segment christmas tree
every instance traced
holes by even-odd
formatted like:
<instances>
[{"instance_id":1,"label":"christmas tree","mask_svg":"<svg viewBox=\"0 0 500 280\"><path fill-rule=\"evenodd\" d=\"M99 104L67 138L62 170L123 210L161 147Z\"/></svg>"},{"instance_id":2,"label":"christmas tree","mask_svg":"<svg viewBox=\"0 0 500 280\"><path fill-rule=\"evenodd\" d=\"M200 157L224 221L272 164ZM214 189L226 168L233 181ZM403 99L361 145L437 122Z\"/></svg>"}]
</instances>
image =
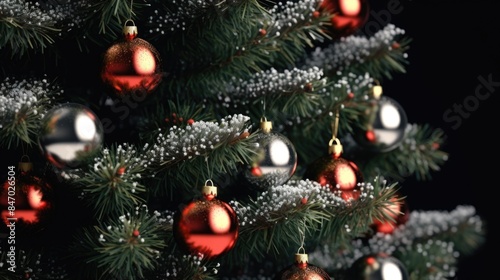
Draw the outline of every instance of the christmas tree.
<instances>
[{"instance_id":1,"label":"christmas tree","mask_svg":"<svg viewBox=\"0 0 500 280\"><path fill-rule=\"evenodd\" d=\"M392 0L385 4L359 0L239 1L35 1L11 0L0 2L1 53L0 142L2 165L0 279L451 279L460 275L459 263L484 246L488 225L473 205L457 205L452 209L420 209L406 185L426 185L448 163L447 136L444 130L429 123L415 123L391 85L404 76L411 62L412 36L391 21L403 8Z\"/></svg>"}]
</instances>

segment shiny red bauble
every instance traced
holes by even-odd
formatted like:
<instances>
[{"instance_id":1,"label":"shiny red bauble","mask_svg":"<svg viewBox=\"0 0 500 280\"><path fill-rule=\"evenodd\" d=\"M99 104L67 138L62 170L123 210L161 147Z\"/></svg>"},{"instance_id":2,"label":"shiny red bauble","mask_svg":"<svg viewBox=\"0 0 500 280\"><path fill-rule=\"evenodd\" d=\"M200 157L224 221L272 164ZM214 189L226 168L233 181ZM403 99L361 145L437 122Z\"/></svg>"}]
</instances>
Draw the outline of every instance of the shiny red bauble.
<instances>
[{"instance_id":1,"label":"shiny red bauble","mask_svg":"<svg viewBox=\"0 0 500 280\"><path fill-rule=\"evenodd\" d=\"M0 213L3 222L7 225L23 223L23 224L36 225L40 223L43 218L51 216L48 215L53 208L53 201L51 197L52 189L50 185L39 178L35 176L24 176L15 180L11 177L12 180L7 179L0 190Z\"/></svg>"},{"instance_id":2,"label":"shiny red bauble","mask_svg":"<svg viewBox=\"0 0 500 280\"><path fill-rule=\"evenodd\" d=\"M104 55L101 77L104 83L108 84L118 95L131 94L139 94L150 93L157 88L162 79L161 62L159 53L153 45L146 41L137 37L137 29L133 26L125 26L124 31L125 38L121 41L114 44L108 48Z\"/></svg>"},{"instance_id":3,"label":"shiny red bauble","mask_svg":"<svg viewBox=\"0 0 500 280\"><path fill-rule=\"evenodd\" d=\"M376 232L387 234L392 234L397 227L404 224L408 221L410 213L406 200L400 198L398 193L389 200L393 203L391 205L387 205L383 210L391 219L384 219L380 220L378 219L374 219L371 228Z\"/></svg>"},{"instance_id":4,"label":"shiny red bauble","mask_svg":"<svg viewBox=\"0 0 500 280\"><path fill-rule=\"evenodd\" d=\"M278 273L274 276L273 280L329 280L331 279L327 272L320 268L314 265L308 263L307 258L307 254L297 254L295 263L283 269Z\"/></svg>"},{"instance_id":5,"label":"shiny red bauble","mask_svg":"<svg viewBox=\"0 0 500 280\"><path fill-rule=\"evenodd\" d=\"M174 237L181 248L186 251L196 255L201 254L206 258L214 258L226 253L235 246L237 239L239 226L237 216L233 208L225 202L218 199L213 195L206 194L201 198L193 201L188 204L174 216L174 223L173 227L174 233Z\"/></svg>"},{"instance_id":6,"label":"shiny red bauble","mask_svg":"<svg viewBox=\"0 0 500 280\"><path fill-rule=\"evenodd\" d=\"M329 31L334 38L338 38L348 36L353 34L363 26L367 22L369 15L369 5L367 0L323 0L320 7L331 15L331 27Z\"/></svg>"},{"instance_id":7,"label":"shiny red bauble","mask_svg":"<svg viewBox=\"0 0 500 280\"><path fill-rule=\"evenodd\" d=\"M328 155L318 158L310 164L304 174L304 178L318 182L323 186L329 187L332 192L337 193L345 200L347 201L351 199L355 200L359 198L360 194L360 185L363 181L363 176L357 165L353 162L335 154L328 154Z\"/></svg>"}]
</instances>

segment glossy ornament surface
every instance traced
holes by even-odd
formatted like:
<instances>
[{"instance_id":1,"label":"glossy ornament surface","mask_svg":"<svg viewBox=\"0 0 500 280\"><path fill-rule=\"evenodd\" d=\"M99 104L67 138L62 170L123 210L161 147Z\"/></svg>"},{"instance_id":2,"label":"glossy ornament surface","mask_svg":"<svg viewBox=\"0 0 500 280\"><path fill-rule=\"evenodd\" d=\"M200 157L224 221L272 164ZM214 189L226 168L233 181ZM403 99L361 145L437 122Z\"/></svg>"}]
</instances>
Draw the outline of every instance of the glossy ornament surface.
<instances>
[{"instance_id":1,"label":"glossy ornament surface","mask_svg":"<svg viewBox=\"0 0 500 280\"><path fill-rule=\"evenodd\" d=\"M408 280L409 278L407 270L403 263L396 258L384 253L378 253L374 254L371 254L358 258L351 266L348 270L348 277L345 279L356 280Z\"/></svg>"},{"instance_id":2,"label":"glossy ornament surface","mask_svg":"<svg viewBox=\"0 0 500 280\"><path fill-rule=\"evenodd\" d=\"M204 190L204 194L203 198L192 201L175 214L173 227L175 239L182 249L193 254L202 254L206 258L214 258L226 253L235 246L237 239L239 226L237 216L233 208L227 203L216 198L216 191L213 186L211 190Z\"/></svg>"},{"instance_id":3,"label":"glossy ornament surface","mask_svg":"<svg viewBox=\"0 0 500 280\"><path fill-rule=\"evenodd\" d=\"M78 168L82 162L87 160L97 152L101 147L103 139L103 128L101 123L97 116L86 106L75 103L67 103L52 108L44 117L41 122L41 129L38 140L39 146L42 153L49 162L56 167L61 169L66 168Z\"/></svg>"},{"instance_id":4,"label":"glossy ornament surface","mask_svg":"<svg viewBox=\"0 0 500 280\"><path fill-rule=\"evenodd\" d=\"M1 217L3 222L7 225L12 223L17 224L21 223L33 225L39 224L43 219L42 217L49 217L50 212L53 208L53 200L51 196L52 189L50 185L39 178L35 176L19 176L17 180L6 180L0 190L0 197Z\"/></svg>"},{"instance_id":5,"label":"glossy ornament surface","mask_svg":"<svg viewBox=\"0 0 500 280\"><path fill-rule=\"evenodd\" d=\"M353 162L342 157L342 149L340 144L339 151L333 152L317 159L310 164L304 174L304 178L315 181L326 187L329 187L332 192L337 193L346 201L351 199L355 200L359 198L360 194L360 185L364 179L362 174L357 165Z\"/></svg>"},{"instance_id":6,"label":"glossy ornament surface","mask_svg":"<svg viewBox=\"0 0 500 280\"><path fill-rule=\"evenodd\" d=\"M394 203L385 207L384 211L387 215L393 219L393 221L389 220L382 220L374 219L371 226L374 230L374 231L386 234L392 234L397 227L404 224L408 221L410 213L406 200L400 198L398 193L389 200Z\"/></svg>"},{"instance_id":7,"label":"glossy ornament surface","mask_svg":"<svg viewBox=\"0 0 500 280\"><path fill-rule=\"evenodd\" d=\"M334 38L346 37L353 34L363 26L367 21L369 17L369 5L367 0L323 0L321 3L321 8L331 14L330 20L332 25L329 29L330 32Z\"/></svg>"},{"instance_id":8,"label":"glossy ornament surface","mask_svg":"<svg viewBox=\"0 0 500 280\"><path fill-rule=\"evenodd\" d=\"M405 135L408 122L406 113L400 104L390 97L382 96L376 99L371 103L371 107L367 110L363 119L365 128L355 128L354 131L353 138L357 144L365 149L376 152L387 152L396 148L402 141Z\"/></svg>"},{"instance_id":9,"label":"glossy ornament surface","mask_svg":"<svg viewBox=\"0 0 500 280\"><path fill-rule=\"evenodd\" d=\"M287 267L286 267L276 274L273 280L331 280L330 276L322 269L312 264L309 264L307 260L307 254L297 254L295 263Z\"/></svg>"},{"instance_id":10,"label":"glossy ornament surface","mask_svg":"<svg viewBox=\"0 0 500 280\"><path fill-rule=\"evenodd\" d=\"M161 62L159 53L153 45L146 41L137 37L137 28L134 26L124 26L124 39L114 44L106 50L103 59L103 67L101 75L103 82L111 86L115 93L120 95L127 94L147 94L155 90L162 80Z\"/></svg>"},{"instance_id":11,"label":"glossy ornament surface","mask_svg":"<svg viewBox=\"0 0 500 280\"><path fill-rule=\"evenodd\" d=\"M294 145L287 137L280 133L271 131L271 127L267 129L263 129L257 136L255 144L255 154L253 157L252 162L244 172L245 179L249 184L257 189L265 190L274 185L280 185L286 183L293 175L297 166L297 154ZM268 123L262 123L261 126L268 126L272 124Z\"/></svg>"}]
</instances>

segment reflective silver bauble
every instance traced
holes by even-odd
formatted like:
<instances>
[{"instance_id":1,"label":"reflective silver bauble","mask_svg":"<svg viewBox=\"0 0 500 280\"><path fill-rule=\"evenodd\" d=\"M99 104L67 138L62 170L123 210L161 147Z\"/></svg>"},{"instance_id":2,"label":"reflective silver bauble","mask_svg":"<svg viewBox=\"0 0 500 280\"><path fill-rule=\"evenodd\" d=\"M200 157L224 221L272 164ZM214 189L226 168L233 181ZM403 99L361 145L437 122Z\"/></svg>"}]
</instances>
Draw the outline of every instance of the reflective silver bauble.
<instances>
[{"instance_id":1,"label":"reflective silver bauble","mask_svg":"<svg viewBox=\"0 0 500 280\"><path fill-rule=\"evenodd\" d=\"M74 168L79 167L81 163L93 155L96 151L100 149L103 139L103 127L100 121L94 113L86 106L74 103L67 103L52 108L43 118L41 124L41 129L38 140L39 146L42 153L49 162L56 167L61 169L66 168Z\"/></svg>"},{"instance_id":2,"label":"reflective silver bauble","mask_svg":"<svg viewBox=\"0 0 500 280\"><path fill-rule=\"evenodd\" d=\"M353 137L357 144L365 149L377 152L387 152L392 150L398 146L402 141L405 135L406 128L408 124L407 117L405 112L401 105L390 97L383 96L378 99L374 100L370 107L367 111L364 120L365 127L362 129L355 129Z\"/></svg>"},{"instance_id":3,"label":"reflective silver bauble","mask_svg":"<svg viewBox=\"0 0 500 280\"><path fill-rule=\"evenodd\" d=\"M297 154L294 145L287 137L280 133L271 131L270 122L261 123L261 127L269 126L263 129L257 136L255 144L255 154L251 163L244 172L244 176L250 185L260 190L264 190L274 185L280 185L286 182L291 178L295 171L297 166Z\"/></svg>"}]
</instances>

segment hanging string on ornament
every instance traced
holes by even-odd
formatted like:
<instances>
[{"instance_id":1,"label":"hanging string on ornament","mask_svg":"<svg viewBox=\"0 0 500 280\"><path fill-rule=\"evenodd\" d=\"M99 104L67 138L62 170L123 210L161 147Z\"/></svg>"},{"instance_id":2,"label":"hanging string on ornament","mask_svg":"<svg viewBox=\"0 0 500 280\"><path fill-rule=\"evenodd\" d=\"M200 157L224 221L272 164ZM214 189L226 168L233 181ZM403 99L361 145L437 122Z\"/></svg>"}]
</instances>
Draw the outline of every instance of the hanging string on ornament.
<instances>
[{"instance_id":1,"label":"hanging string on ornament","mask_svg":"<svg viewBox=\"0 0 500 280\"><path fill-rule=\"evenodd\" d=\"M354 127L353 132L353 138L357 144L367 150L375 152L387 152L393 150L401 143L404 138L408 122L406 113L400 104L390 97L382 96L383 90L379 84L372 87L372 99L369 105L370 107L366 110L361 123L361 127Z\"/></svg>"},{"instance_id":2,"label":"hanging string on ornament","mask_svg":"<svg viewBox=\"0 0 500 280\"><path fill-rule=\"evenodd\" d=\"M360 189L364 179L362 174L357 165L353 162L342 157L343 147L337 136L339 117L338 110L335 115L335 119L332 123L332 139L329 141L328 154L313 161L307 168L304 174L304 178L315 181L326 187L329 187L332 192L337 194L345 200L345 201L356 200L360 197Z\"/></svg>"},{"instance_id":3,"label":"hanging string on ornament","mask_svg":"<svg viewBox=\"0 0 500 280\"><path fill-rule=\"evenodd\" d=\"M273 280L297 280L301 279L314 280L330 280L331 278L328 273L321 268L313 264L309 264L308 255L305 251L304 246L305 234L301 230L302 238L302 243L295 255L295 262L292 264L284 268L276 274Z\"/></svg>"},{"instance_id":4,"label":"hanging string on ornament","mask_svg":"<svg viewBox=\"0 0 500 280\"><path fill-rule=\"evenodd\" d=\"M38 142L41 152L50 163L59 169L70 168L76 168L89 159L100 149L103 141L103 127L98 117L87 107L83 105L75 103L66 103L57 106L48 111L41 122L41 130L38 138Z\"/></svg>"},{"instance_id":5,"label":"hanging string on ornament","mask_svg":"<svg viewBox=\"0 0 500 280\"><path fill-rule=\"evenodd\" d=\"M162 75L161 61L159 53L155 47L147 41L137 37L138 31L131 17L125 21L123 29L124 38L107 49L104 55L101 77L104 83L110 86L116 94L121 95L133 94L134 95L142 95L151 93L156 89L162 80ZM132 15L132 2L130 14Z\"/></svg>"},{"instance_id":6,"label":"hanging string on ornament","mask_svg":"<svg viewBox=\"0 0 500 280\"><path fill-rule=\"evenodd\" d=\"M197 255L201 254L205 258L212 259L222 255L228 252L235 246L238 236L239 223L234 209L227 203L216 198L217 196L217 189L211 180L207 180L202 190L203 197L192 201L174 215L173 232L175 240L182 250Z\"/></svg>"},{"instance_id":7,"label":"hanging string on ornament","mask_svg":"<svg viewBox=\"0 0 500 280\"><path fill-rule=\"evenodd\" d=\"M367 0L323 0L320 5L320 9L328 12L331 16L330 18L331 26L328 30L331 35L335 39L348 36L353 34L361 28L367 21L369 17L369 4Z\"/></svg>"},{"instance_id":8,"label":"hanging string on ornament","mask_svg":"<svg viewBox=\"0 0 500 280\"><path fill-rule=\"evenodd\" d=\"M256 137L254 155L251 162L244 171L244 177L250 186L254 187L259 190L265 190L274 185L281 185L288 181L293 175L296 169L298 160L295 147L291 141L284 135L278 132L272 131L272 122L263 117L260 122L260 131Z\"/></svg>"},{"instance_id":9,"label":"hanging string on ornament","mask_svg":"<svg viewBox=\"0 0 500 280\"><path fill-rule=\"evenodd\" d=\"M352 280L408 280L409 278L407 270L403 263L396 258L385 253L381 252L366 255L359 258L351 265L347 271L347 279Z\"/></svg>"}]
</instances>

